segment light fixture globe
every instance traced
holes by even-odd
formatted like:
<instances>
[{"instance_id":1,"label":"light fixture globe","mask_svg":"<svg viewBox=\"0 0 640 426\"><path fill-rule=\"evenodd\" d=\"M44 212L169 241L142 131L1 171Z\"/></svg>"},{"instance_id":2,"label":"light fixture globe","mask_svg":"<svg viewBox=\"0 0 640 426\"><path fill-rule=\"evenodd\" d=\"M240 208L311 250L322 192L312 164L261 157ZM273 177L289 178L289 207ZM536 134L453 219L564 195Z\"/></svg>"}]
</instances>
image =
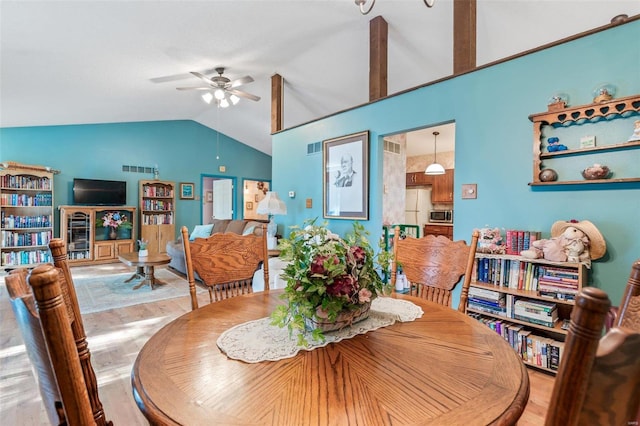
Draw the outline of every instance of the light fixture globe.
<instances>
[{"instance_id":1,"label":"light fixture globe","mask_svg":"<svg viewBox=\"0 0 640 426\"><path fill-rule=\"evenodd\" d=\"M445 169L441 164L437 163L437 159L436 155L437 151L436 144L439 133L438 131L433 131L434 139L434 162L427 167L425 171L425 175L440 175L445 174Z\"/></svg>"},{"instance_id":2,"label":"light fixture globe","mask_svg":"<svg viewBox=\"0 0 640 426\"><path fill-rule=\"evenodd\" d=\"M427 175L440 175L445 174L445 170L443 166L437 163L432 163L426 168L425 173Z\"/></svg>"}]
</instances>

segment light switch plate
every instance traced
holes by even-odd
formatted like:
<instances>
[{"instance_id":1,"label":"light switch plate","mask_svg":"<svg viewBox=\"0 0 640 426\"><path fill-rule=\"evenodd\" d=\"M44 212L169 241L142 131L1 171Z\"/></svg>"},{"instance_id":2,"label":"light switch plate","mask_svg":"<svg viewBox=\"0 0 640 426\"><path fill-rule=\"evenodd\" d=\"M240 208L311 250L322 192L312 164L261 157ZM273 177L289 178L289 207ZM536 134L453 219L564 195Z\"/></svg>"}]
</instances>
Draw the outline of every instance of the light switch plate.
<instances>
[{"instance_id":1,"label":"light switch plate","mask_svg":"<svg viewBox=\"0 0 640 426\"><path fill-rule=\"evenodd\" d=\"M311 198L307 198L306 201L306 208L312 208L312 200Z\"/></svg>"},{"instance_id":2,"label":"light switch plate","mask_svg":"<svg viewBox=\"0 0 640 426\"><path fill-rule=\"evenodd\" d=\"M477 197L477 184L463 184L462 187L462 199L476 199Z\"/></svg>"}]
</instances>

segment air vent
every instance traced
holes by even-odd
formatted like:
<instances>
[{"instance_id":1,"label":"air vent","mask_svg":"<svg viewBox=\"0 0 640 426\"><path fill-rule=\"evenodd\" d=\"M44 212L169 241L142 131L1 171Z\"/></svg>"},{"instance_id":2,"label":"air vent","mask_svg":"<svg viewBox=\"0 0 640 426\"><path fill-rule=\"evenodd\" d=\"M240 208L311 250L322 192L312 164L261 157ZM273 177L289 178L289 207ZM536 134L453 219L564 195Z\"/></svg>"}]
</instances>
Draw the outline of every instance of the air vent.
<instances>
[{"instance_id":1,"label":"air vent","mask_svg":"<svg viewBox=\"0 0 640 426\"><path fill-rule=\"evenodd\" d=\"M384 151L396 154L400 154L400 144L388 140L384 140Z\"/></svg>"},{"instance_id":2,"label":"air vent","mask_svg":"<svg viewBox=\"0 0 640 426\"><path fill-rule=\"evenodd\" d=\"M317 142L315 143L311 143L307 145L307 155L310 155L321 152L322 148L322 146L321 142Z\"/></svg>"},{"instance_id":3,"label":"air vent","mask_svg":"<svg viewBox=\"0 0 640 426\"><path fill-rule=\"evenodd\" d=\"M122 171L124 172L139 173L153 173L154 168L150 167L141 166L129 165L123 165L122 167Z\"/></svg>"}]
</instances>

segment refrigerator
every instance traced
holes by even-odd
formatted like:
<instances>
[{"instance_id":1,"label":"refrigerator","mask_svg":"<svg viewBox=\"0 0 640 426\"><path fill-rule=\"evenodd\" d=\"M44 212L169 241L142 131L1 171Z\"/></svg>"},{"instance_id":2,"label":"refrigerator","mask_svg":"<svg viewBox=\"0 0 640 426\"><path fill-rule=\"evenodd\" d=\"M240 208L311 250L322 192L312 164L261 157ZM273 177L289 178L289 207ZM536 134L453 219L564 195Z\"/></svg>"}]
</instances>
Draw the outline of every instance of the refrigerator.
<instances>
[{"instance_id":1,"label":"refrigerator","mask_svg":"<svg viewBox=\"0 0 640 426\"><path fill-rule=\"evenodd\" d=\"M405 224L412 225L418 225L421 230L428 221L429 213L432 209L431 198L431 188L411 188L406 190L405 199L406 199L405 216Z\"/></svg>"}]
</instances>

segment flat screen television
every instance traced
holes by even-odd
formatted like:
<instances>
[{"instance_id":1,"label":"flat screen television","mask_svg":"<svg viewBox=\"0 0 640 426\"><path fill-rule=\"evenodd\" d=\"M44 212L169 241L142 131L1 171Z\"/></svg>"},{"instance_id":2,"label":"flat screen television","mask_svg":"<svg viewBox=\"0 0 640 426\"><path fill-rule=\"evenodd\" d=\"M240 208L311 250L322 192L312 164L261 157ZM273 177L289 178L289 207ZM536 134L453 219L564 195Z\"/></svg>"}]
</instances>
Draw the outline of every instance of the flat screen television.
<instances>
[{"instance_id":1,"label":"flat screen television","mask_svg":"<svg viewBox=\"0 0 640 426\"><path fill-rule=\"evenodd\" d=\"M74 178L73 183L73 205L94 205L117 206L121 206L126 204L126 181L117 181L90 179Z\"/></svg>"}]
</instances>

